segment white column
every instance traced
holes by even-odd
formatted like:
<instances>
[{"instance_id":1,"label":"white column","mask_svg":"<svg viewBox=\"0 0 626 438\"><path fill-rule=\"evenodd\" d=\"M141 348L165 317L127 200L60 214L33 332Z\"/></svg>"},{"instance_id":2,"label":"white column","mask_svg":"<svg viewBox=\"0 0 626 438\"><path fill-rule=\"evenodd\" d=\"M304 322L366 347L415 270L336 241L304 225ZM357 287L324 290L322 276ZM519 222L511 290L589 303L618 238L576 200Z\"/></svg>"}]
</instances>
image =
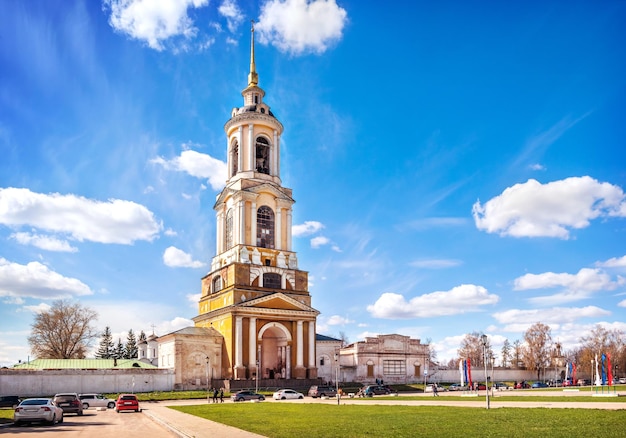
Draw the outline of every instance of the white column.
<instances>
[{"instance_id":1,"label":"white column","mask_svg":"<svg viewBox=\"0 0 626 438\"><path fill-rule=\"evenodd\" d=\"M309 331L308 348L308 359L309 357L308 363L309 368L315 368L316 364L315 351L315 321L309 321L308 326Z\"/></svg>"},{"instance_id":2,"label":"white column","mask_svg":"<svg viewBox=\"0 0 626 438\"><path fill-rule=\"evenodd\" d=\"M291 346L287 344L286 351L286 360L285 358L286 366L286 378L289 379L291 378Z\"/></svg>"},{"instance_id":3,"label":"white column","mask_svg":"<svg viewBox=\"0 0 626 438\"><path fill-rule=\"evenodd\" d=\"M286 277L283 273L283 275L281 275L281 289L285 290L286 288Z\"/></svg>"},{"instance_id":4,"label":"white column","mask_svg":"<svg viewBox=\"0 0 626 438\"><path fill-rule=\"evenodd\" d=\"M237 315L236 319L235 334L235 340L236 344L235 349L235 367L240 368L243 366L243 330L242 317Z\"/></svg>"},{"instance_id":5,"label":"white column","mask_svg":"<svg viewBox=\"0 0 626 438\"><path fill-rule=\"evenodd\" d=\"M216 254L222 254L224 245L223 243L224 235L223 237L224 219L223 212L219 211L217 214L217 221L216 230L217 234L216 243Z\"/></svg>"},{"instance_id":6,"label":"white column","mask_svg":"<svg viewBox=\"0 0 626 438\"><path fill-rule=\"evenodd\" d=\"M256 353L257 349L256 340L256 318L252 316L249 320L249 368L256 367ZM258 375L258 369L257 372Z\"/></svg>"},{"instance_id":7,"label":"white column","mask_svg":"<svg viewBox=\"0 0 626 438\"><path fill-rule=\"evenodd\" d=\"M278 176L278 155L279 157L278 148L278 140L277 131L275 130L274 129L273 136L272 160L271 163L272 165L271 174L274 175Z\"/></svg>"},{"instance_id":8,"label":"white column","mask_svg":"<svg viewBox=\"0 0 626 438\"><path fill-rule=\"evenodd\" d=\"M251 240L250 244L254 246L258 245L257 244L257 208L256 203L257 202L253 201L251 207Z\"/></svg>"},{"instance_id":9,"label":"white column","mask_svg":"<svg viewBox=\"0 0 626 438\"><path fill-rule=\"evenodd\" d=\"M303 367L303 321L299 320L297 323L297 349L296 356L297 354L296 363L296 367Z\"/></svg>"},{"instance_id":10,"label":"white column","mask_svg":"<svg viewBox=\"0 0 626 438\"><path fill-rule=\"evenodd\" d=\"M291 251L292 249L292 212L290 208L287 212L287 251Z\"/></svg>"},{"instance_id":11,"label":"white column","mask_svg":"<svg viewBox=\"0 0 626 438\"><path fill-rule=\"evenodd\" d=\"M238 133L237 135L239 151L238 152L238 169L239 171L243 171L243 161L244 163L243 157L245 148L242 142L243 136L243 126L240 125L238 129Z\"/></svg>"},{"instance_id":12,"label":"white column","mask_svg":"<svg viewBox=\"0 0 626 438\"><path fill-rule=\"evenodd\" d=\"M245 202L244 200L240 200L238 204L239 216L239 239L238 243L241 244L245 244Z\"/></svg>"},{"instance_id":13,"label":"white column","mask_svg":"<svg viewBox=\"0 0 626 438\"><path fill-rule=\"evenodd\" d=\"M279 206L278 205L277 209L275 221L275 249L280 250L282 249L282 223L281 219L282 215L282 211L283 209Z\"/></svg>"},{"instance_id":14,"label":"white column","mask_svg":"<svg viewBox=\"0 0 626 438\"><path fill-rule=\"evenodd\" d=\"M256 167L255 150L253 134L253 124L249 124L248 127L248 142L249 148L248 146L249 157L250 169L248 170L252 170L254 171Z\"/></svg>"}]
</instances>

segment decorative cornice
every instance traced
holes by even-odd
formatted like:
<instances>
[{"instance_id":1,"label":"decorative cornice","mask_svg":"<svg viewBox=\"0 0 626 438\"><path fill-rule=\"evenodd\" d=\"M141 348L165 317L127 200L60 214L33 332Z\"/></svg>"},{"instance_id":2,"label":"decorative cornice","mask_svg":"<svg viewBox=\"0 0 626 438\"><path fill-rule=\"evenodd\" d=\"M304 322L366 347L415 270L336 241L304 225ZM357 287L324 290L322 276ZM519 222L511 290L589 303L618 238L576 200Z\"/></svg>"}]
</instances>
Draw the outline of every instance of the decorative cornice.
<instances>
[{"instance_id":1,"label":"decorative cornice","mask_svg":"<svg viewBox=\"0 0 626 438\"><path fill-rule=\"evenodd\" d=\"M274 117L267 114L260 113L256 112L243 112L245 113L238 114L234 116L224 125L224 129L227 134L233 126L246 122L253 121L257 121L264 122L271 126L278 131L278 134L281 135L284 129L283 125Z\"/></svg>"}]
</instances>

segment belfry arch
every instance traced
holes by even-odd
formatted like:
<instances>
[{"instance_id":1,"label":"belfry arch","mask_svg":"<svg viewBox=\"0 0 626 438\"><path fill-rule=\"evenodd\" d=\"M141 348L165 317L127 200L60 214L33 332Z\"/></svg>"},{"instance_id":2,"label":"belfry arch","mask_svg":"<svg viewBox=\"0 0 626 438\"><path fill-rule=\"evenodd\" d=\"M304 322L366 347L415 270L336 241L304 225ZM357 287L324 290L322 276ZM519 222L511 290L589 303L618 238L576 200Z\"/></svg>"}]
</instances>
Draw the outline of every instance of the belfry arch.
<instances>
[{"instance_id":1,"label":"belfry arch","mask_svg":"<svg viewBox=\"0 0 626 438\"><path fill-rule=\"evenodd\" d=\"M273 322L263 326L259 331L257 339L257 343L260 354L260 374L261 378L269 379L282 378L291 378L291 351L292 337L290 331L282 324L277 322Z\"/></svg>"}]
</instances>

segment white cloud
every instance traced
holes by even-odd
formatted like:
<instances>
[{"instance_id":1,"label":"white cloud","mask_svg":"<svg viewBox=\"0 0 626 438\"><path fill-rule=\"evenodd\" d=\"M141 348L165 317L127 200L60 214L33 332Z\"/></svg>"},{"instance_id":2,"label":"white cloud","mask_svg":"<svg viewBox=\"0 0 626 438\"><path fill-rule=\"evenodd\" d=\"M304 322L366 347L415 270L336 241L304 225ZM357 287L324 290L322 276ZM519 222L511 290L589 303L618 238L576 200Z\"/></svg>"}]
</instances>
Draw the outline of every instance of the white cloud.
<instances>
[{"instance_id":1,"label":"white cloud","mask_svg":"<svg viewBox=\"0 0 626 438\"><path fill-rule=\"evenodd\" d=\"M595 266L609 268L613 268L626 267L626 256L616 258L612 258L606 261L602 262L597 262Z\"/></svg>"},{"instance_id":2,"label":"white cloud","mask_svg":"<svg viewBox=\"0 0 626 438\"><path fill-rule=\"evenodd\" d=\"M306 221L302 224L294 225L292 228L292 234L294 237L298 237L310 235L315 233L319 231L324 228L323 224L317 221Z\"/></svg>"},{"instance_id":3,"label":"white cloud","mask_svg":"<svg viewBox=\"0 0 626 438\"><path fill-rule=\"evenodd\" d=\"M177 36L189 39L198 32L187 12L189 8L199 8L209 4L209 0L160 0L156 1L146 0L104 0L104 4L109 7L111 14L109 20L110 25L116 30L126 34L133 38L144 41L152 48L156 50L163 50L163 42L168 39Z\"/></svg>"},{"instance_id":4,"label":"white cloud","mask_svg":"<svg viewBox=\"0 0 626 438\"><path fill-rule=\"evenodd\" d=\"M330 240L326 237L322 236L318 236L313 238L312 238L310 242L312 248L318 248L322 246L326 245L330 243Z\"/></svg>"},{"instance_id":5,"label":"white cloud","mask_svg":"<svg viewBox=\"0 0 626 438\"><path fill-rule=\"evenodd\" d=\"M514 280L514 290L521 290L546 289L560 287L565 289L560 292L552 295L532 298L531 301L538 304L551 305L574 301L590 297L595 292L615 289L624 283L624 279L620 277L614 282L609 275L599 269L583 268L577 274L559 273L548 272L539 274L526 274Z\"/></svg>"},{"instance_id":6,"label":"white cloud","mask_svg":"<svg viewBox=\"0 0 626 438\"><path fill-rule=\"evenodd\" d=\"M17 297L29 297L43 299L60 299L93 294L92 290L78 279L63 276L60 274L51 270L46 266L38 262L31 262L26 265L22 265L10 262L5 259L0 257L0 296Z\"/></svg>"},{"instance_id":7,"label":"white cloud","mask_svg":"<svg viewBox=\"0 0 626 438\"><path fill-rule=\"evenodd\" d=\"M586 228L592 219L600 217L626 217L626 202L623 190L618 186L600 182L588 176L574 177L545 184L532 179L522 184L517 184L508 188L500 195L488 201L483 205L478 201L473 205L473 215L477 228L488 232L517 237L557 237L563 239L569 238L569 230Z\"/></svg>"},{"instance_id":8,"label":"white cloud","mask_svg":"<svg viewBox=\"0 0 626 438\"><path fill-rule=\"evenodd\" d=\"M152 163L158 164L169 170L182 171L197 178L207 179L209 183L214 190L220 190L225 186L225 182L227 178L227 172L226 163L216 159L207 154L200 153L192 150L183 150L179 156L169 160L159 157L151 160Z\"/></svg>"},{"instance_id":9,"label":"white cloud","mask_svg":"<svg viewBox=\"0 0 626 438\"><path fill-rule=\"evenodd\" d=\"M402 295L394 293L383 293L375 303L366 307L372 316L379 318L398 319L444 316L479 311L480 306L495 304L500 300L496 294L489 294L485 287L469 284L453 287L450 291L438 291L416 297L407 302Z\"/></svg>"},{"instance_id":10,"label":"white cloud","mask_svg":"<svg viewBox=\"0 0 626 438\"><path fill-rule=\"evenodd\" d=\"M24 306L23 309L31 312L39 314L40 313L47 312L51 309L51 305L44 303L40 303L37 305L32 305Z\"/></svg>"},{"instance_id":11,"label":"white cloud","mask_svg":"<svg viewBox=\"0 0 626 438\"><path fill-rule=\"evenodd\" d=\"M539 322L549 325L553 328L557 328L561 325L570 324L582 318L597 318L609 315L612 313L595 306L587 306L585 307L556 307L541 309L529 309L525 310L517 309L511 309L506 311L493 313L492 317L502 324L505 324L504 331L523 332L534 323Z\"/></svg>"},{"instance_id":12,"label":"white cloud","mask_svg":"<svg viewBox=\"0 0 626 438\"><path fill-rule=\"evenodd\" d=\"M237 5L233 0L224 0L218 9L218 12L226 18L229 31L234 33L236 30L238 25L243 21L244 17L241 11Z\"/></svg>"},{"instance_id":13,"label":"white cloud","mask_svg":"<svg viewBox=\"0 0 626 438\"><path fill-rule=\"evenodd\" d=\"M354 321L344 317L338 315L335 315L331 316L327 319L326 324L330 326L340 325L344 325L349 324L354 322Z\"/></svg>"},{"instance_id":14,"label":"white cloud","mask_svg":"<svg viewBox=\"0 0 626 438\"><path fill-rule=\"evenodd\" d=\"M440 269L453 267L461 265L463 262L459 260L453 259L425 259L414 261L409 263L409 265L414 267L428 269Z\"/></svg>"},{"instance_id":15,"label":"white cloud","mask_svg":"<svg viewBox=\"0 0 626 438\"><path fill-rule=\"evenodd\" d=\"M262 5L259 22L255 27L261 43L270 43L276 46L279 50L296 55L312 52L320 54L327 50L330 45L341 39L347 16L346 10L338 6L335 0L271 0Z\"/></svg>"},{"instance_id":16,"label":"white cloud","mask_svg":"<svg viewBox=\"0 0 626 438\"><path fill-rule=\"evenodd\" d=\"M164 252L163 256L163 260L165 265L171 267L185 267L196 268L203 267L205 264L199 261L194 261L190 255L179 249L173 246L169 246Z\"/></svg>"},{"instance_id":17,"label":"white cloud","mask_svg":"<svg viewBox=\"0 0 626 438\"><path fill-rule=\"evenodd\" d=\"M0 189L0 223L9 226L17 226L28 225L35 228L58 233L65 233L75 240L81 241L85 240L102 243L132 244L136 240L152 241L159 233L161 226L155 219L153 213L143 206L130 201L111 199L106 202L96 201L73 195L49 194L34 193L27 189L13 188Z\"/></svg>"},{"instance_id":18,"label":"white cloud","mask_svg":"<svg viewBox=\"0 0 626 438\"><path fill-rule=\"evenodd\" d=\"M25 232L18 232L10 235L11 238L23 245L31 245L48 251L69 252L78 252L77 248L70 245L67 241L58 239L54 237L27 233Z\"/></svg>"},{"instance_id":19,"label":"white cloud","mask_svg":"<svg viewBox=\"0 0 626 438\"><path fill-rule=\"evenodd\" d=\"M539 171L546 170L546 168L544 165L537 163L536 163L529 166L531 170Z\"/></svg>"}]
</instances>

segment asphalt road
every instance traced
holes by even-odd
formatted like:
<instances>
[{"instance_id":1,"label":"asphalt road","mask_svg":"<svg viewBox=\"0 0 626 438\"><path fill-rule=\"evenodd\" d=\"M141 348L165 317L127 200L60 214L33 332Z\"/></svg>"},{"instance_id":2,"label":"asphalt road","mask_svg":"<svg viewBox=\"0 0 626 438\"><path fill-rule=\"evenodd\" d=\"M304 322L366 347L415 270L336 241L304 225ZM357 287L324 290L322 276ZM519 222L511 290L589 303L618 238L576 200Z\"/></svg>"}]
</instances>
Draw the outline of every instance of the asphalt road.
<instances>
[{"instance_id":1,"label":"asphalt road","mask_svg":"<svg viewBox=\"0 0 626 438\"><path fill-rule=\"evenodd\" d=\"M116 413L115 410L97 410L93 408L85 411L83 417L68 413L64 418L64 422L53 426L41 424L35 424L24 426L17 426L11 425L0 427L0 435L14 435L26 438L58 437L69 438L77 437L88 438L96 437L101 438L117 438L138 435L153 438L170 438L176 436L156 423L143 413L127 412Z\"/></svg>"}]
</instances>

